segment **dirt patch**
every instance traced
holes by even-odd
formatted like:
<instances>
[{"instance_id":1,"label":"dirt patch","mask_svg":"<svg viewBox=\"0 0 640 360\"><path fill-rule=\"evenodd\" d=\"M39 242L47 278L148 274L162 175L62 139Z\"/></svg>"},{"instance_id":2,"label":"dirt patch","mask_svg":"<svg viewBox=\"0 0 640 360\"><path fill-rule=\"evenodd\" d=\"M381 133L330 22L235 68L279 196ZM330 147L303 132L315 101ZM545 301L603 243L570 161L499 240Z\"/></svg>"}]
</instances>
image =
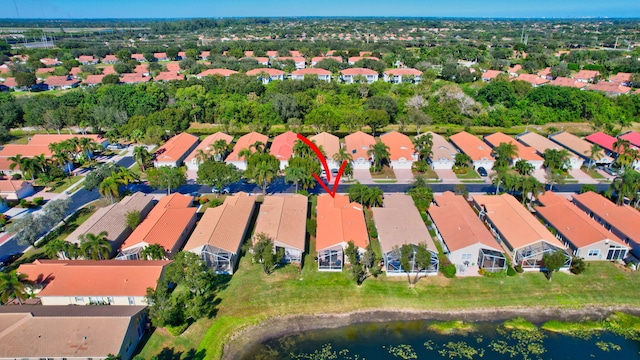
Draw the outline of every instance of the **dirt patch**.
<instances>
[{"instance_id":1,"label":"dirt patch","mask_svg":"<svg viewBox=\"0 0 640 360\"><path fill-rule=\"evenodd\" d=\"M640 312L640 308L620 306L622 307L586 307L578 309L554 308L514 308L492 309L476 309L461 311L435 311L393 310L363 311L338 314L305 315L281 317L270 319L232 335L230 341L225 345L222 359L226 360L237 359L254 344L262 342L289 334L305 331L329 328L337 328L359 323L400 321L427 320L450 321L454 320L473 321L502 321L518 317L522 317L533 323L541 323L551 320L570 321L601 320L616 312L623 312L638 316Z\"/></svg>"}]
</instances>

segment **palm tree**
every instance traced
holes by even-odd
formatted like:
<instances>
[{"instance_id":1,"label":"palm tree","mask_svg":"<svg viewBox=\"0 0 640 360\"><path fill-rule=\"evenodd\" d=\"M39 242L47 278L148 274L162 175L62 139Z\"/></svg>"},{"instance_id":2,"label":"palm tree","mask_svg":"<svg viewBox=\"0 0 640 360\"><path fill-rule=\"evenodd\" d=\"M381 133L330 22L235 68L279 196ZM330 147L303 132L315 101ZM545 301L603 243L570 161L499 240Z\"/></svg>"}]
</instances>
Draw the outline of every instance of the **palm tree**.
<instances>
[{"instance_id":1,"label":"palm tree","mask_svg":"<svg viewBox=\"0 0 640 360\"><path fill-rule=\"evenodd\" d=\"M596 161L602 158L603 157L602 148L597 144L593 144L590 148L588 152L589 154L589 160L590 160L589 164L589 168L591 169Z\"/></svg>"},{"instance_id":2,"label":"palm tree","mask_svg":"<svg viewBox=\"0 0 640 360\"><path fill-rule=\"evenodd\" d=\"M570 165L569 154L568 150L564 149L559 150L555 149L546 149L543 154L544 161L543 166L546 168L553 170L567 171Z\"/></svg>"},{"instance_id":3,"label":"palm tree","mask_svg":"<svg viewBox=\"0 0 640 360\"><path fill-rule=\"evenodd\" d=\"M10 170L14 170L18 166L24 177L33 180L35 179L35 174L38 168L38 164L32 158L24 157L18 154L7 159L12 162L9 166Z\"/></svg>"},{"instance_id":4,"label":"palm tree","mask_svg":"<svg viewBox=\"0 0 640 360\"><path fill-rule=\"evenodd\" d=\"M352 154L347 151L345 147L340 147L337 153L333 154L333 157L332 155L333 160L341 164L345 161L349 162L350 163L353 159L353 158Z\"/></svg>"},{"instance_id":5,"label":"palm tree","mask_svg":"<svg viewBox=\"0 0 640 360\"><path fill-rule=\"evenodd\" d=\"M28 290L31 286L32 282L28 278L27 274L17 273L17 269L10 272L0 272L0 298L3 303L7 303L12 298L16 298L21 306L24 300L29 297Z\"/></svg>"},{"instance_id":6,"label":"palm tree","mask_svg":"<svg viewBox=\"0 0 640 360\"><path fill-rule=\"evenodd\" d=\"M143 172L146 171L146 166L152 158L152 154L148 151L146 147L142 146L136 146L133 151L133 156L136 162L140 167Z\"/></svg>"},{"instance_id":7,"label":"palm tree","mask_svg":"<svg viewBox=\"0 0 640 360\"><path fill-rule=\"evenodd\" d=\"M55 239L45 244L44 249L45 253L49 259L58 259L62 256L59 255L66 255L65 252L68 242L64 240L60 239Z\"/></svg>"},{"instance_id":8,"label":"palm tree","mask_svg":"<svg viewBox=\"0 0 640 360\"><path fill-rule=\"evenodd\" d=\"M304 168L300 167L294 167L290 166L285 169L285 182L291 182L295 184L295 192L298 193L298 186L301 181L307 185L308 181L303 181L307 178L311 178L311 176Z\"/></svg>"},{"instance_id":9,"label":"palm tree","mask_svg":"<svg viewBox=\"0 0 640 360\"><path fill-rule=\"evenodd\" d=\"M81 236L81 249L85 258L90 258L93 260L98 260L107 259L109 255L112 250L112 247L110 243L107 239L108 234L105 230L96 235L89 233Z\"/></svg>"},{"instance_id":10,"label":"palm tree","mask_svg":"<svg viewBox=\"0 0 640 360\"><path fill-rule=\"evenodd\" d=\"M102 146L100 145L95 142L90 138L84 138L84 137L78 139L78 144L79 152L86 155L88 159L92 159L94 150L98 150L97 149Z\"/></svg>"},{"instance_id":11,"label":"palm tree","mask_svg":"<svg viewBox=\"0 0 640 360\"><path fill-rule=\"evenodd\" d=\"M276 176L278 171L277 166L276 168L266 161L262 161L257 164L253 170L252 174L252 178L257 182L262 189L263 196L266 196L266 189L270 182L271 183Z\"/></svg>"},{"instance_id":12,"label":"palm tree","mask_svg":"<svg viewBox=\"0 0 640 360\"><path fill-rule=\"evenodd\" d=\"M107 177L100 183L99 188L99 193L103 196L108 197L113 205L115 198L119 196L119 184L114 177Z\"/></svg>"},{"instance_id":13,"label":"palm tree","mask_svg":"<svg viewBox=\"0 0 640 360\"><path fill-rule=\"evenodd\" d=\"M517 156L517 146L513 143L501 143L493 149L493 153L495 158L493 169L505 168L509 167L513 158Z\"/></svg>"},{"instance_id":14,"label":"palm tree","mask_svg":"<svg viewBox=\"0 0 640 360\"><path fill-rule=\"evenodd\" d=\"M522 204L524 205L527 199L529 199L529 194L531 194L533 198L537 198L539 194L544 192L544 184L538 181L535 177L531 176L524 177L520 177L520 188L522 196Z\"/></svg>"},{"instance_id":15,"label":"palm tree","mask_svg":"<svg viewBox=\"0 0 640 360\"><path fill-rule=\"evenodd\" d=\"M619 154L623 154L625 151L631 147L631 144L629 140L618 138L612 145L614 151Z\"/></svg>"},{"instance_id":16,"label":"palm tree","mask_svg":"<svg viewBox=\"0 0 640 360\"><path fill-rule=\"evenodd\" d=\"M414 137L412 140L415 150L418 152L420 160L426 160L432 155L433 139L433 134L429 132L430 133L424 133L423 135Z\"/></svg>"},{"instance_id":17,"label":"palm tree","mask_svg":"<svg viewBox=\"0 0 640 360\"><path fill-rule=\"evenodd\" d=\"M631 200L639 198L638 194L640 191L640 173L634 170L630 170L624 172L618 176L614 179L606 193L609 197L615 192L617 196L617 204L621 206L624 202L624 199L627 198Z\"/></svg>"},{"instance_id":18,"label":"palm tree","mask_svg":"<svg viewBox=\"0 0 640 360\"><path fill-rule=\"evenodd\" d=\"M141 259L144 260L160 260L165 259L165 250L161 245L157 244L151 244L147 246L139 253Z\"/></svg>"},{"instance_id":19,"label":"palm tree","mask_svg":"<svg viewBox=\"0 0 640 360\"><path fill-rule=\"evenodd\" d=\"M388 161L390 154L389 152L390 148L385 144L381 142L377 142L376 144L372 145L368 151L367 149L367 155L373 157L374 163L374 171L380 171L382 168L383 162Z\"/></svg>"},{"instance_id":20,"label":"palm tree","mask_svg":"<svg viewBox=\"0 0 640 360\"><path fill-rule=\"evenodd\" d=\"M144 136L144 133L139 129L134 129L129 136L129 139L134 143L139 143L143 140Z\"/></svg>"},{"instance_id":21,"label":"palm tree","mask_svg":"<svg viewBox=\"0 0 640 360\"><path fill-rule=\"evenodd\" d=\"M382 205L383 201L383 192L380 188L376 187L369 187L368 191L366 193L365 202L369 207L373 207Z\"/></svg>"},{"instance_id":22,"label":"palm tree","mask_svg":"<svg viewBox=\"0 0 640 360\"><path fill-rule=\"evenodd\" d=\"M531 174L535 169L535 168L532 164L527 161L523 159L520 159L515 163L514 168L520 175L526 176L531 175Z\"/></svg>"},{"instance_id":23,"label":"palm tree","mask_svg":"<svg viewBox=\"0 0 640 360\"><path fill-rule=\"evenodd\" d=\"M297 139L294 143L293 148L293 152L294 156L304 158L315 157L314 151L307 144L302 141L298 140Z\"/></svg>"},{"instance_id":24,"label":"palm tree","mask_svg":"<svg viewBox=\"0 0 640 360\"><path fill-rule=\"evenodd\" d=\"M455 158L455 163L454 165L459 168L468 167L472 160L470 156L466 154L462 153L456 153Z\"/></svg>"},{"instance_id":25,"label":"palm tree","mask_svg":"<svg viewBox=\"0 0 640 360\"><path fill-rule=\"evenodd\" d=\"M504 181L506 177L506 173L503 168L498 168L490 177L492 181L492 184L496 185L496 191L495 193L496 195L500 193L500 187L501 185Z\"/></svg>"},{"instance_id":26,"label":"palm tree","mask_svg":"<svg viewBox=\"0 0 640 360\"><path fill-rule=\"evenodd\" d=\"M128 185L135 182L139 180L138 174L134 172L127 168L121 168L114 174L111 176L116 180L117 184Z\"/></svg>"},{"instance_id":27,"label":"palm tree","mask_svg":"<svg viewBox=\"0 0 640 360\"><path fill-rule=\"evenodd\" d=\"M240 150L238 154L238 158L244 158L245 162L247 162L248 164L249 159L253 154L253 150L252 152L251 148L245 148L241 150Z\"/></svg>"},{"instance_id":28,"label":"palm tree","mask_svg":"<svg viewBox=\"0 0 640 360\"><path fill-rule=\"evenodd\" d=\"M226 156L230 148L230 144L225 140L221 139L215 141L212 145L213 152L215 160L218 161L222 161Z\"/></svg>"},{"instance_id":29,"label":"palm tree","mask_svg":"<svg viewBox=\"0 0 640 360\"><path fill-rule=\"evenodd\" d=\"M259 141L256 141L254 144L250 145L250 147L249 148L254 150L255 153L257 153L261 154L266 152L266 148L265 144Z\"/></svg>"},{"instance_id":30,"label":"palm tree","mask_svg":"<svg viewBox=\"0 0 640 360\"><path fill-rule=\"evenodd\" d=\"M211 150L209 149L197 149L195 157L196 161L199 165L203 163L211 158Z\"/></svg>"}]
</instances>

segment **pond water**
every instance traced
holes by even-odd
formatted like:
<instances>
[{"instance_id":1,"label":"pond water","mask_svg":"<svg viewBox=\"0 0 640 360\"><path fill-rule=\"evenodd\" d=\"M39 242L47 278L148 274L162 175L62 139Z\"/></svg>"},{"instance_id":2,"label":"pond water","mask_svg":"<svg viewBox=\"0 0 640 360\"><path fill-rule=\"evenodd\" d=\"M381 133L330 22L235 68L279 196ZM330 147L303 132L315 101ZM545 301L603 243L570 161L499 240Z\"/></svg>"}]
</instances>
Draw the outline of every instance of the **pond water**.
<instances>
[{"instance_id":1,"label":"pond water","mask_svg":"<svg viewBox=\"0 0 640 360\"><path fill-rule=\"evenodd\" d=\"M363 323L335 329L325 329L291 334L254 345L246 350L242 359L385 359L551 359L555 360L564 359L640 359L640 342L607 332L592 335L574 336L561 335L541 330L510 330L498 323L475 323L475 330L464 333L450 334L444 335L429 328L435 321L406 321L383 323Z\"/></svg>"}]
</instances>

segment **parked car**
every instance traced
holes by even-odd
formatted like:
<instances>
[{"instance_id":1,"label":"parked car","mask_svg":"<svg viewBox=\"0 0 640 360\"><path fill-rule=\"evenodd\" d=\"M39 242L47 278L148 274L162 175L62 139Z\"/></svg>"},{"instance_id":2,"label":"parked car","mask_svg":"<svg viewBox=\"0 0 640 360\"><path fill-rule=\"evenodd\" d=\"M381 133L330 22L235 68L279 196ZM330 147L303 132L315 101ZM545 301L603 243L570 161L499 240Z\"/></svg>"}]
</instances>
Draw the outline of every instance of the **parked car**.
<instances>
[{"instance_id":1,"label":"parked car","mask_svg":"<svg viewBox=\"0 0 640 360\"><path fill-rule=\"evenodd\" d=\"M333 177L334 175L334 177L338 175L339 171L338 169L331 169L331 173Z\"/></svg>"},{"instance_id":2,"label":"parked car","mask_svg":"<svg viewBox=\"0 0 640 360\"><path fill-rule=\"evenodd\" d=\"M116 143L112 143L114 144L109 144L107 147L107 149L112 150L117 150L125 148L126 146L122 144Z\"/></svg>"},{"instance_id":3,"label":"parked car","mask_svg":"<svg viewBox=\"0 0 640 360\"><path fill-rule=\"evenodd\" d=\"M479 167L477 170L478 174L481 176L486 177L488 174L485 168L483 167Z\"/></svg>"},{"instance_id":4,"label":"parked car","mask_svg":"<svg viewBox=\"0 0 640 360\"><path fill-rule=\"evenodd\" d=\"M617 176L618 174L618 173L617 169L612 168L608 167L603 167L602 170L606 173L612 176Z\"/></svg>"},{"instance_id":5,"label":"parked car","mask_svg":"<svg viewBox=\"0 0 640 360\"><path fill-rule=\"evenodd\" d=\"M225 187L221 190L217 189L214 185L214 187L212 187L212 193L217 194L229 194L230 192L230 187Z\"/></svg>"}]
</instances>

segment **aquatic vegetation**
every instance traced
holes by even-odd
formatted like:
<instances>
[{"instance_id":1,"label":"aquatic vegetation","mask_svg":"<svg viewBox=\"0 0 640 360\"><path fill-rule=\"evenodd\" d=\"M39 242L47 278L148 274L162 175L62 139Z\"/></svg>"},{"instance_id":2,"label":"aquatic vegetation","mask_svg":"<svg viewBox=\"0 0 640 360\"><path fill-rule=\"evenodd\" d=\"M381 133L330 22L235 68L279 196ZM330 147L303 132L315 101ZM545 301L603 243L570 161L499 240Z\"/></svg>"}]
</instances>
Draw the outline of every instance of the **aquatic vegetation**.
<instances>
[{"instance_id":1,"label":"aquatic vegetation","mask_svg":"<svg viewBox=\"0 0 640 360\"><path fill-rule=\"evenodd\" d=\"M440 322L434 323L428 326L428 330L430 330L444 335L451 334L466 334L477 330L477 325L459 320L454 321Z\"/></svg>"},{"instance_id":2,"label":"aquatic vegetation","mask_svg":"<svg viewBox=\"0 0 640 360\"><path fill-rule=\"evenodd\" d=\"M621 346L618 345L614 343L601 341L597 341L595 345L603 351L608 352L612 350L619 351L621 350Z\"/></svg>"},{"instance_id":3,"label":"aquatic vegetation","mask_svg":"<svg viewBox=\"0 0 640 360\"><path fill-rule=\"evenodd\" d=\"M538 330L537 326L525 319L521 317L516 317L516 318L508 320L507 320L501 325L506 329L515 329L531 331Z\"/></svg>"},{"instance_id":4,"label":"aquatic vegetation","mask_svg":"<svg viewBox=\"0 0 640 360\"><path fill-rule=\"evenodd\" d=\"M551 320L543 324L541 328L546 331L560 333L580 338L587 339L606 330L606 323L601 321L568 322L564 322L555 320Z\"/></svg>"},{"instance_id":5,"label":"aquatic vegetation","mask_svg":"<svg viewBox=\"0 0 640 360\"><path fill-rule=\"evenodd\" d=\"M607 329L611 331L616 334L632 339L636 340L640 340L640 317L635 316L619 312L617 312L607 318L605 322Z\"/></svg>"},{"instance_id":6,"label":"aquatic vegetation","mask_svg":"<svg viewBox=\"0 0 640 360\"><path fill-rule=\"evenodd\" d=\"M424 345L427 350L431 350L430 351L435 349L434 345L434 341L432 340L426 340L428 341L424 342Z\"/></svg>"},{"instance_id":7,"label":"aquatic vegetation","mask_svg":"<svg viewBox=\"0 0 640 360\"><path fill-rule=\"evenodd\" d=\"M321 349L315 351L311 353L295 354L290 354L291 358L297 360L335 360L339 359L350 360L361 360L360 356L356 355L352 356L349 355L349 350L345 349L338 351L334 350L331 344L324 344Z\"/></svg>"},{"instance_id":8,"label":"aquatic vegetation","mask_svg":"<svg viewBox=\"0 0 640 360\"><path fill-rule=\"evenodd\" d=\"M451 342L451 341L443 345L443 349L439 350L438 353L442 356L451 359L457 358L473 360L476 356L480 357L480 358L484 356L484 349L476 349L464 342Z\"/></svg>"},{"instance_id":9,"label":"aquatic vegetation","mask_svg":"<svg viewBox=\"0 0 640 360\"><path fill-rule=\"evenodd\" d=\"M541 359L540 355L546 352L543 342L546 335L534 325L521 318L517 318L512 321L507 321L497 328L497 332L512 344L508 344L505 340L495 340L491 342L489 346L492 350L502 354L508 354L511 358L520 355L523 360L536 359Z\"/></svg>"},{"instance_id":10,"label":"aquatic vegetation","mask_svg":"<svg viewBox=\"0 0 640 360\"><path fill-rule=\"evenodd\" d=\"M399 344L401 345L393 346L389 346L388 349L389 354L402 359L416 359L418 358L417 354L414 349L410 345L404 344Z\"/></svg>"}]
</instances>

